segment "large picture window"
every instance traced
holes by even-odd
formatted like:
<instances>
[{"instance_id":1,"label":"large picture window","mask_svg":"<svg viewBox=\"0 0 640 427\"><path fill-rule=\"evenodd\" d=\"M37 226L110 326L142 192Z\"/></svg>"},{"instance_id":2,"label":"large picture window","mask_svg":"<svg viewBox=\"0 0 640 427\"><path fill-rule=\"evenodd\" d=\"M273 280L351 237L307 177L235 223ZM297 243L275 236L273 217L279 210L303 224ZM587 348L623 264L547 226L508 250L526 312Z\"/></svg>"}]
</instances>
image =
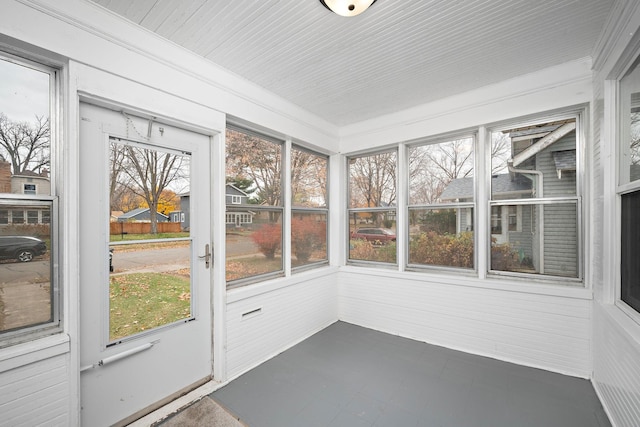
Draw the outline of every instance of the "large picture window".
<instances>
[{"instance_id":1,"label":"large picture window","mask_svg":"<svg viewBox=\"0 0 640 427\"><path fill-rule=\"evenodd\" d=\"M56 70L27 60L0 53L0 175L0 278L0 347L54 331L59 327L60 313L57 277L53 273L58 255L56 219L56 192L51 179L56 170L53 125L55 121L51 107L56 101Z\"/></svg>"}]
</instances>

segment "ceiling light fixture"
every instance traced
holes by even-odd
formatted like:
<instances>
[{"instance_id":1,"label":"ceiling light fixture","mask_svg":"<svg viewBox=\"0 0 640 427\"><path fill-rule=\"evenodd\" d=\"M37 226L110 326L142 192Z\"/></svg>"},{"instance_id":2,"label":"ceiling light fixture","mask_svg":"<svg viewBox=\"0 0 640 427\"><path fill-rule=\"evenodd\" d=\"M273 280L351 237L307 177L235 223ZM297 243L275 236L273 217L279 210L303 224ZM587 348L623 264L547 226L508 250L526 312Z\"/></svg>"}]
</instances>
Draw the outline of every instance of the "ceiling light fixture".
<instances>
[{"instance_id":1,"label":"ceiling light fixture","mask_svg":"<svg viewBox=\"0 0 640 427\"><path fill-rule=\"evenodd\" d=\"M328 9L339 15L347 17L352 17L358 15L368 9L377 0L320 0L321 3Z\"/></svg>"}]
</instances>

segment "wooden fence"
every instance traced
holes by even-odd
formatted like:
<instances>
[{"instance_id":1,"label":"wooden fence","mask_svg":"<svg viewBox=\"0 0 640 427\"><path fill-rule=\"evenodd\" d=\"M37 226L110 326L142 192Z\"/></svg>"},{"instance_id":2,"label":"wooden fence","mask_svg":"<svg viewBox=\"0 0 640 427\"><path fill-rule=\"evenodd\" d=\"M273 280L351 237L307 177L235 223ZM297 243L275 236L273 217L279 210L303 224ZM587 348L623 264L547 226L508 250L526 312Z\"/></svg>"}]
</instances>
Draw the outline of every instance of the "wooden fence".
<instances>
[{"instance_id":1,"label":"wooden fence","mask_svg":"<svg viewBox=\"0 0 640 427\"><path fill-rule=\"evenodd\" d=\"M127 234L149 234L151 231L151 222L110 222L110 235ZM170 233L181 232L181 223L177 222L161 222L157 223L157 233Z\"/></svg>"}]
</instances>

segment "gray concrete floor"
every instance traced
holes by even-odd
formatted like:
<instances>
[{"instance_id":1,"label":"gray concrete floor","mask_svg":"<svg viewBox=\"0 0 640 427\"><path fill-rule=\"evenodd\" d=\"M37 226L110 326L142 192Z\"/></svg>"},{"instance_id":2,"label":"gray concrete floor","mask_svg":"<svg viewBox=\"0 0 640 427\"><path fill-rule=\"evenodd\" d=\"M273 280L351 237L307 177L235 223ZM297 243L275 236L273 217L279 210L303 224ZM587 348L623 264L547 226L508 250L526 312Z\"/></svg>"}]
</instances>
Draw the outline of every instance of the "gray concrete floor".
<instances>
[{"instance_id":1,"label":"gray concrete floor","mask_svg":"<svg viewBox=\"0 0 640 427\"><path fill-rule=\"evenodd\" d=\"M371 330L342 322L338 322L238 378L210 395L251 427L371 426L490 427L549 427L607 427L611 426L589 381L455 351Z\"/></svg>"}]
</instances>

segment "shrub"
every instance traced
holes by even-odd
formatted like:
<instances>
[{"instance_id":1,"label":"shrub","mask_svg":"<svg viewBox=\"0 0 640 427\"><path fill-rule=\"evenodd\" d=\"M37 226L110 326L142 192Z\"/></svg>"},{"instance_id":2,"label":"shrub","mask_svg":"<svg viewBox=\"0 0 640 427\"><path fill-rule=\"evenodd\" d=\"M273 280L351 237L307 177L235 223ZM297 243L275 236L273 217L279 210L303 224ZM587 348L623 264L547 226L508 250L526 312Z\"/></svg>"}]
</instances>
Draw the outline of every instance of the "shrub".
<instances>
[{"instance_id":1,"label":"shrub","mask_svg":"<svg viewBox=\"0 0 640 427\"><path fill-rule=\"evenodd\" d=\"M381 246L374 246L370 241L357 239L350 242L350 250L349 257L350 259L393 263L396 261L396 242L389 242L388 244Z\"/></svg>"},{"instance_id":2,"label":"shrub","mask_svg":"<svg viewBox=\"0 0 640 427\"><path fill-rule=\"evenodd\" d=\"M280 224L268 224L263 225L257 230L252 233L251 237L258 247L261 253L268 259L274 259L276 251L280 249L282 237L281 226Z\"/></svg>"},{"instance_id":3,"label":"shrub","mask_svg":"<svg viewBox=\"0 0 640 427\"><path fill-rule=\"evenodd\" d=\"M326 244L326 222L318 221L310 217L303 218L292 218L291 223L291 240L292 252L296 257L298 261L305 262L309 260L313 252L324 248Z\"/></svg>"},{"instance_id":4,"label":"shrub","mask_svg":"<svg viewBox=\"0 0 640 427\"><path fill-rule=\"evenodd\" d=\"M520 266L518 252L513 249L510 243L497 244L492 241L491 252L491 269L502 271L512 271Z\"/></svg>"},{"instance_id":5,"label":"shrub","mask_svg":"<svg viewBox=\"0 0 640 427\"><path fill-rule=\"evenodd\" d=\"M441 234L434 231L427 231L413 238L410 243L410 263L433 265L473 268L474 254L473 232L464 232L457 234Z\"/></svg>"}]
</instances>

